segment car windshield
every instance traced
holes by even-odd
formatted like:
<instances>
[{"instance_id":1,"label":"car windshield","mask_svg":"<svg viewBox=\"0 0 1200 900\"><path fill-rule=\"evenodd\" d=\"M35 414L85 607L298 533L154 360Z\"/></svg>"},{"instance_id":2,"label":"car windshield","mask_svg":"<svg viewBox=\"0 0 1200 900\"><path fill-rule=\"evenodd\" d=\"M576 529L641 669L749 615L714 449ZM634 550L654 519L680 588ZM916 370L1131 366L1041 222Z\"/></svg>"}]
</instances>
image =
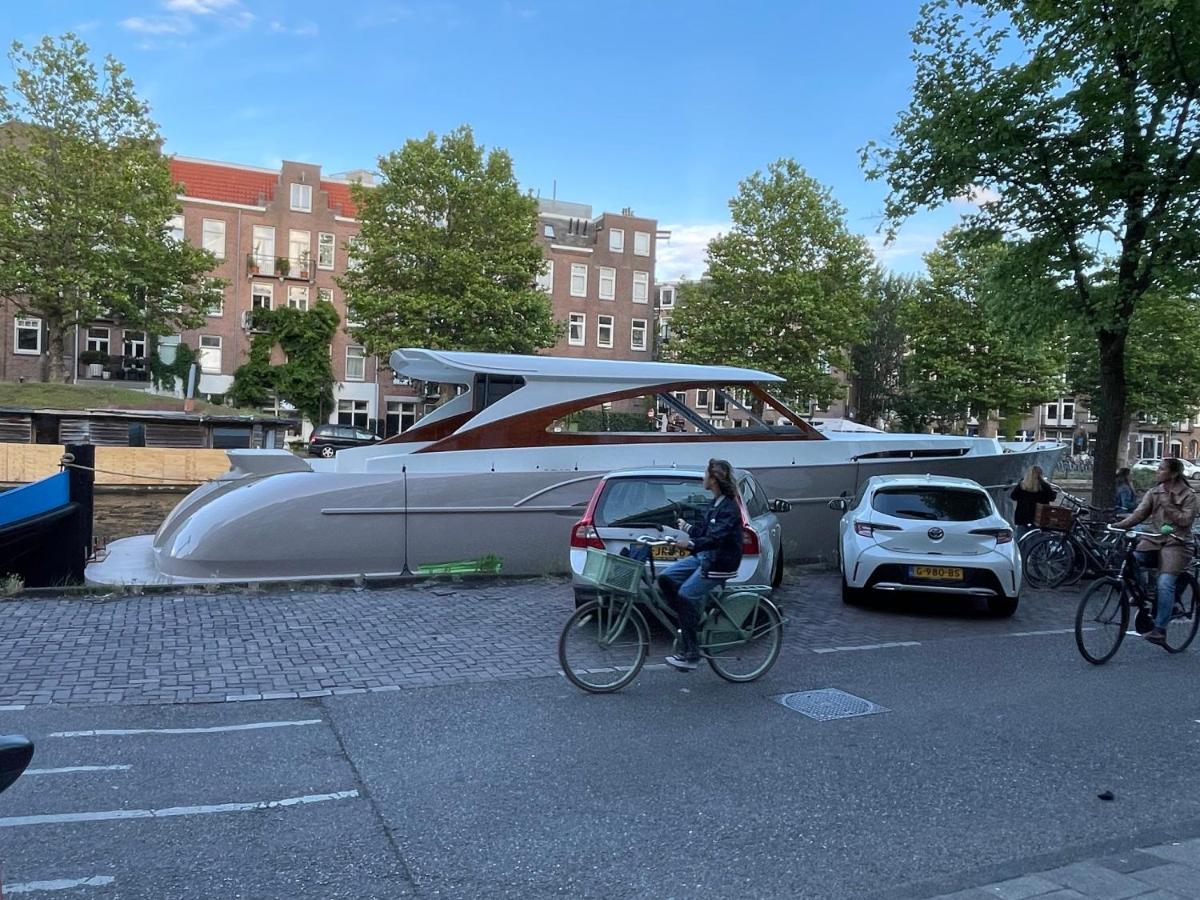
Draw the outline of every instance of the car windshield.
<instances>
[{"instance_id":1,"label":"car windshield","mask_svg":"<svg viewBox=\"0 0 1200 900\"><path fill-rule=\"evenodd\" d=\"M698 522L711 497L697 477L649 477L616 478L608 480L600 497L595 514L595 523L599 526L674 526L679 517L692 524Z\"/></svg>"},{"instance_id":2,"label":"car windshield","mask_svg":"<svg viewBox=\"0 0 1200 900\"><path fill-rule=\"evenodd\" d=\"M875 510L891 517L936 521L972 521L989 517L992 512L991 505L986 495L979 491L966 489L928 487L913 488L896 488L879 491L873 496L872 505Z\"/></svg>"}]
</instances>

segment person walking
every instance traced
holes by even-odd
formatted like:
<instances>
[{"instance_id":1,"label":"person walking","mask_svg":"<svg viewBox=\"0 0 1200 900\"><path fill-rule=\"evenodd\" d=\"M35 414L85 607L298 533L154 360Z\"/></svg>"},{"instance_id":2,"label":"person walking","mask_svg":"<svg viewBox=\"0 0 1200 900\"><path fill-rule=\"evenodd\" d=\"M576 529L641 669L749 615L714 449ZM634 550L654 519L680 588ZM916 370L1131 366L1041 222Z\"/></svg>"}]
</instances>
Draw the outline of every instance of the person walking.
<instances>
[{"instance_id":1,"label":"person walking","mask_svg":"<svg viewBox=\"0 0 1200 900\"><path fill-rule=\"evenodd\" d=\"M1136 508L1138 500L1136 491L1131 482L1131 473L1129 467L1123 467L1116 473L1115 486L1115 509L1119 512L1127 513L1131 512Z\"/></svg>"},{"instance_id":2,"label":"person walking","mask_svg":"<svg viewBox=\"0 0 1200 900\"><path fill-rule=\"evenodd\" d=\"M1057 493L1045 479L1041 467L1035 465L1030 468L1022 479L1013 489L1009 497L1015 502L1014 519L1017 541L1032 528L1037 504L1050 504L1057 498Z\"/></svg>"}]
</instances>

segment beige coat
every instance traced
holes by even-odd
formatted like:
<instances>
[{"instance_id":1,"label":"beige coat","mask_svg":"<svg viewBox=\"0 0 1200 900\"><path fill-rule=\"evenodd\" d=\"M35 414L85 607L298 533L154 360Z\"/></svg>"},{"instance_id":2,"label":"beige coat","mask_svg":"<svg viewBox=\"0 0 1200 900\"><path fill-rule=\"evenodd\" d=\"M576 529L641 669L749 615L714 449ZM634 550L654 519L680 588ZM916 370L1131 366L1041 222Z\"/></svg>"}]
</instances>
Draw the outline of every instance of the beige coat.
<instances>
[{"instance_id":1,"label":"beige coat","mask_svg":"<svg viewBox=\"0 0 1200 900\"><path fill-rule=\"evenodd\" d=\"M1146 492L1138 506L1128 517L1116 523L1116 527L1128 528L1149 520L1153 531L1140 537L1137 547L1138 551L1161 551L1160 567L1163 572L1181 572L1192 558L1193 550L1192 526L1198 514L1197 495L1182 478L1153 487ZM1162 535L1161 528L1164 523L1175 528L1171 535Z\"/></svg>"}]
</instances>

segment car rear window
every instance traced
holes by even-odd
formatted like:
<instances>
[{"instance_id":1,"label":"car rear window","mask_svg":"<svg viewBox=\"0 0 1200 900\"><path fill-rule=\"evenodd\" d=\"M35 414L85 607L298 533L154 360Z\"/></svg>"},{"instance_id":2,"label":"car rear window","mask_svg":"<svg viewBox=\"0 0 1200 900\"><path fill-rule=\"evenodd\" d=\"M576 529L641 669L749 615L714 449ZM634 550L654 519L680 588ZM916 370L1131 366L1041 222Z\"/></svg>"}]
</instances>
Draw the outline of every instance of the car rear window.
<instances>
[{"instance_id":1,"label":"car rear window","mask_svg":"<svg viewBox=\"0 0 1200 900\"><path fill-rule=\"evenodd\" d=\"M704 489L700 478L664 477L634 477L609 479L605 484L594 513L596 526L622 526L627 527L660 525L673 527L680 517L693 524L699 521L711 495Z\"/></svg>"},{"instance_id":2,"label":"car rear window","mask_svg":"<svg viewBox=\"0 0 1200 900\"><path fill-rule=\"evenodd\" d=\"M886 515L898 518L938 521L972 521L985 518L992 514L991 505L986 495L979 491L965 489L923 487L886 489L876 492L872 501L873 509Z\"/></svg>"}]
</instances>

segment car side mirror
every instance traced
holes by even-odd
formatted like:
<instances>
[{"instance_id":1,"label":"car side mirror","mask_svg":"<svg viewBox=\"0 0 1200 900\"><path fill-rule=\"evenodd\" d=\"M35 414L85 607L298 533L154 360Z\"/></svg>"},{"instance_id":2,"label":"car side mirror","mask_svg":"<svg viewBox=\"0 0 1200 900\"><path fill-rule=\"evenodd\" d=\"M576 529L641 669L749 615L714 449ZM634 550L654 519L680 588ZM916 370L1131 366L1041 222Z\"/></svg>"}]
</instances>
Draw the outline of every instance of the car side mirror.
<instances>
[{"instance_id":1,"label":"car side mirror","mask_svg":"<svg viewBox=\"0 0 1200 900\"><path fill-rule=\"evenodd\" d=\"M781 499L772 499L768 501L768 510L775 513L785 513L790 511L792 507L788 501Z\"/></svg>"},{"instance_id":2,"label":"car side mirror","mask_svg":"<svg viewBox=\"0 0 1200 900\"><path fill-rule=\"evenodd\" d=\"M0 793L9 787L25 770L33 756L34 746L32 742L22 736L16 735L0 735Z\"/></svg>"},{"instance_id":3,"label":"car side mirror","mask_svg":"<svg viewBox=\"0 0 1200 900\"><path fill-rule=\"evenodd\" d=\"M836 511L846 511L848 508L848 501L844 498L836 498L829 501L828 505L829 509Z\"/></svg>"}]
</instances>

